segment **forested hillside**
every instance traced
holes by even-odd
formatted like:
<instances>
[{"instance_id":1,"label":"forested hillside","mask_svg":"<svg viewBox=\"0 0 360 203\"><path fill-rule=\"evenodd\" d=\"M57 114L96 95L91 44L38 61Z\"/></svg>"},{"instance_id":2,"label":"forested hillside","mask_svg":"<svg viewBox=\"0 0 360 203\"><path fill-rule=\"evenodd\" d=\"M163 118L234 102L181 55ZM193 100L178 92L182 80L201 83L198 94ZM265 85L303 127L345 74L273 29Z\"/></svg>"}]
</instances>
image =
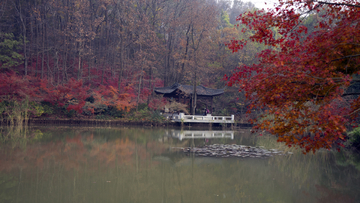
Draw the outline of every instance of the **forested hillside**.
<instances>
[{"instance_id":1,"label":"forested hillside","mask_svg":"<svg viewBox=\"0 0 360 203\"><path fill-rule=\"evenodd\" d=\"M233 26L238 15L246 11L255 9L253 4L236 1L232 4L228 1L196 0L50 0L5 0L0 2L0 97L3 115L10 116L16 106L27 105L30 115L37 116L48 114L64 114L69 116L94 115L111 109L116 112L147 106L155 109L161 106L160 98L153 95L154 87L169 86L176 82L190 85L199 84L212 88L225 88L223 76L230 73L237 65L256 63L255 54L263 49L258 43L249 43L245 49L234 54L226 46L232 39L247 38L250 33L241 33L241 28ZM217 101L223 105L217 107L218 112L235 112L240 95L236 90ZM122 113L117 112L117 117L123 117Z\"/></svg>"}]
</instances>

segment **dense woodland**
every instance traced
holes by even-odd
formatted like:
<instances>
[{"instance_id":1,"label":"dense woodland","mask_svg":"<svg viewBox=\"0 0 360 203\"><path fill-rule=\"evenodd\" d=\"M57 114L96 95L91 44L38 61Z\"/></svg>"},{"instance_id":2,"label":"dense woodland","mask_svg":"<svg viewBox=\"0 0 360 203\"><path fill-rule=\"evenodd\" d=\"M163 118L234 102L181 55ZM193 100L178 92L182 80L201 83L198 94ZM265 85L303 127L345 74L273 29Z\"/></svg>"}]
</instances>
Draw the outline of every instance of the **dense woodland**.
<instances>
[{"instance_id":1,"label":"dense woodland","mask_svg":"<svg viewBox=\"0 0 360 203\"><path fill-rule=\"evenodd\" d=\"M162 117L159 113L168 103L160 96L154 95L154 88L180 83L195 86L200 84L212 88L226 88L226 93L216 99L213 114L241 114L246 110L253 117L258 129L265 130L278 136L278 141L284 142L289 146L298 146L306 151L342 146L347 137L347 132L358 126L360 105L358 76L360 72L360 4L356 0L326 1L289 0L279 1L278 6L266 11L256 9L253 4L240 1L183 0L32 0L3 0L0 4L0 115L11 123L18 123L31 117L48 117L126 118L140 120L161 121ZM183 110L187 107L173 104L173 110ZM201 113L202 103L197 103L198 112L190 113Z\"/></svg>"},{"instance_id":2,"label":"dense woodland","mask_svg":"<svg viewBox=\"0 0 360 203\"><path fill-rule=\"evenodd\" d=\"M225 88L223 76L230 73L239 64L250 64L256 62L255 54L265 47L254 42L248 44L243 51L233 53L225 45L235 38L247 38L250 33L242 33L239 27L234 26L238 15L246 11L256 9L252 3L206 0L62 0L58 1L48 0L5 0L0 2L0 97L2 104L3 117L11 115L15 106L27 105L30 111L28 116L41 116L53 114L72 116L88 115L93 116L112 110L109 114L115 117L123 117L124 112L134 109L139 110L144 108L153 109L163 108L165 101L153 94L154 87L169 86L176 82L190 85L199 84L212 88ZM235 89L229 88L224 96L217 99L216 113L236 113L243 103L239 102L240 93Z\"/></svg>"}]
</instances>

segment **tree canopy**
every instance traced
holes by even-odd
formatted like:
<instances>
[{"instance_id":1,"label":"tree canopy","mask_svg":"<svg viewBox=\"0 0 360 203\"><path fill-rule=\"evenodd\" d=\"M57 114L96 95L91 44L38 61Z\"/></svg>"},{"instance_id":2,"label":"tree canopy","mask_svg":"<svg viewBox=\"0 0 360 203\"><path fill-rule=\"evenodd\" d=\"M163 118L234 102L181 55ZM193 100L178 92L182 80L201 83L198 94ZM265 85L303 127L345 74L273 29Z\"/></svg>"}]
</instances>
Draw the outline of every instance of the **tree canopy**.
<instances>
[{"instance_id":1,"label":"tree canopy","mask_svg":"<svg viewBox=\"0 0 360 203\"><path fill-rule=\"evenodd\" d=\"M305 153L310 151L314 152L320 148L325 148L329 149L335 145L342 146L342 142L346 136L346 129L356 122L360 108L360 90L356 86L360 69L360 3L355 0L328 1L306 0L280 0L278 6L267 11L261 10L241 14L237 19L240 26L247 25L243 32L251 31L255 33L250 37L250 41L263 43L267 48L258 54L259 62L252 65L242 65L228 77L229 86L238 85L241 91L246 92L246 97L251 103L251 109L262 109L266 112L256 121L257 128L266 130L278 136L278 141L284 142L288 145L303 148ZM244 40L232 40L228 47L235 52L242 50L248 41ZM275 35L275 30L281 35Z\"/></svg>"},{"instance_id":2,"label":"tree canopy","mask_svg":"<svg viewBox=\"0 0 360 203\"><path fill-rule=\"evenodd\" d=\"M153 97L154 87L168 86L177 83L196 86L200 84L210 88L224 88L225 84L222 77L240 63L248 65L260 47L255 43L249 43L246 51L231 54L224 43L235 37L242 35L239 29L234 28L233 24L237 15L249 9L255 9L253 4L240 1L231 2L223 0L218 1L208 0L175 0L171 1L157 0L57 0L39 1L8 0L0 2L0 90L0 104L9 105L9 100L19 102L25 100L35 103L49 103L60 112L77 111L69 116L98 116L106 106L122 111L139 110L143 104L150 109L161 109L158 98ZM232 107L234 102L229 105L229 101L234 101L239 94L228 94L223 100L214 102L218 113L235 114L237 109ZM203 108L206 104L198 102L197 110Z\"/></svg>"}]
</instances>

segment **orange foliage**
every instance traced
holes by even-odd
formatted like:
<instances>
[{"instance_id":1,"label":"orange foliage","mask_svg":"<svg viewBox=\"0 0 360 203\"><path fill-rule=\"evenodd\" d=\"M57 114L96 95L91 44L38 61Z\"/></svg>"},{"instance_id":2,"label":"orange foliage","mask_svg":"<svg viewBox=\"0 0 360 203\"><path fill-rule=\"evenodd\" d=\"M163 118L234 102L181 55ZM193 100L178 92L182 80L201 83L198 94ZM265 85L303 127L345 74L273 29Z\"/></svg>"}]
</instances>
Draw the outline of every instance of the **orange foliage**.
<instances>
[{"instance_id":1,"label":"orange foliage","mask_svg":"<svg viewBox=\"0 0 360 203\"><path fill-rule=\"evenodd\" d=\"M122 110L129 111L132 107L136 106L135 105L134 99L136 95L126 92L132 88L130 87L126 87L125 89L125 93L120 93L117 89L112 86L107 86L107 87L100 85L98 90L94 90L94 95L93 95L97 104L103 104L107 106L113 106L117 108L118 110Z\"/></svg>"},{"instance_id":2,"label":"orange foliage","mask_svg":"<svg viewBox=\"0 0 360 203\"><path fill-rule=\"evenodd\" d=\"M43 96L45 101L51 102L53 104L58 104L59 106L63 106L69 102L70 100L74 101L68 105L67 110L72 110L72 109L80 113L82 112L82 108L85 104L85 99L89 96L88 92L90 88L85 86L84 88L82 80L77 81L73 78L70 78L68 82L60 85L54 86L50 85L45 79L41 84L41 89L44 94Z\"/></svg>"},{"instance_id":3,"label":"orange foliage","mask_svg":"<svg viewBox=\"0 0 360 203\"><path fill-rule=\"evenodd\" d=\"M38 102L42 101L46 101L61 107L66 106L68 111L73 110L81 114L86 103L85 99L92 95L93 95L97 104L103 104L107 106L113 106L120 110L129 110L135 106L133 88L130 86L125 87L123 91L125 93L120 93L117 89L112 86L105 86L101 85L96 89L90 90L89 86L85 86L82 81L71 78L64 84L53 85L47 80L28 76L22 77L11 71L4 73L0 73L0 102L5 101L3 100L21 102L26 98L30 101L34 101ZM94 113L94 105L87 109L92 113Z\"/></svg>"}]
</instances>

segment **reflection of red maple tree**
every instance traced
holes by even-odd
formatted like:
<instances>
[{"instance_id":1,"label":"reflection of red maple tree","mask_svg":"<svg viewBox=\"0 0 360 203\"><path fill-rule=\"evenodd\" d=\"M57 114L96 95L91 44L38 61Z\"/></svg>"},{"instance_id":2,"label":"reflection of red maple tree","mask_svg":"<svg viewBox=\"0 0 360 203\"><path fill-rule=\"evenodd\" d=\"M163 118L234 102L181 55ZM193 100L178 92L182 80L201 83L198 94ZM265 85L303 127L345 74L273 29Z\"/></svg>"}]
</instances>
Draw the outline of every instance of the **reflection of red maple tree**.
<instances>
[{"instance_id":1,"label":"reflection of red maple tree","mask_svg":"<svg viewBox=\"0 0 360 203\"><path fill-rule=\"evenodd\" d=\"M360 98L350 102L344 101L345 90L349 87L354 75L360 72L360 31L360 2L351 0L342 0L335 3L301 0L280 1L279 6L269 12L262 10L239 15L238 20L255 32L250 40L265 44L270 47L259 54L260 63L249 66L240 66L235 73L229 77L229 85L238 84L241 90L246 92L247 99L252 102L251 108L259 108L266 109L267 115L273 115L272 120L265 116L257 126L272 133L278 135L278 141L283 142L290 146L295 145L303 148L305 152L314 151L320 148L331 148L335 143L341 146L346 130L345 126L351 118L359 114ZM310 11L316 14L318 21L312 33L307 33L308 28L302 25L302 17L306 16ZM242 40L233 40L228 46L235 52L243 47L246 41ZM274 35L275 28L281 36Z\"/></svg>"},{"instance_id":2,"label":"reflection of red maple tree","mask_svg":"<svg viewBox=\"0 0 360 203\"><path fill-rule=\"evenodd\" d=\"M135 143L127 138L121 139L117 139L111 142L100 143L95 139L93 135L84 137L77 135L73 137L66 137L64 142L60 141L56 142L52 142L45 144L28 144L26 149L16 148L11 150L10 146L5 146L0 148L0 171L10 171L19 168L25 169L34 167L43 168L48 163L55 163L63 166L66 170L75 169L79 169L84 165L95 167L94 171L99 163L110 167L114 167L115 163L133 166L135 160L134 156L137 156L139 160L144 160L152 154L162 153L165 149L157 145L151 144L147 146Z\"/></svg>"}]
</instances>

